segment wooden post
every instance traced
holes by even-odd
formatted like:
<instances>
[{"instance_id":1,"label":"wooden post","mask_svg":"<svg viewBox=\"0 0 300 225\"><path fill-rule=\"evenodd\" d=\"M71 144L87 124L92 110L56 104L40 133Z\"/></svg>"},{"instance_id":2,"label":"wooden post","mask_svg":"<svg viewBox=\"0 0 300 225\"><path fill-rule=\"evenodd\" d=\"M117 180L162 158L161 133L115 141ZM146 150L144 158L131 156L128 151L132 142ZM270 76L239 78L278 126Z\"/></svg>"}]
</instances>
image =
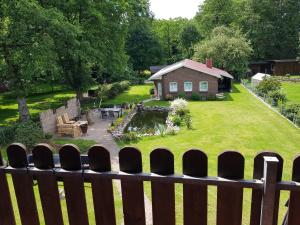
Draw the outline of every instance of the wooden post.
<instances>
[{"instance_id":1,"label":"wooden post","mask_svg":"<svg viewBox=\"0 0 300 225\"><path fill-rule=\"evenodd\" d=\"M276 157L264 157L264 174L263 178L264 182L264 188L262 202L261 216L260 225L273 225L274 215L273 216L275 206L276 196L277 171L278 167L279 161Z\"/></svg>"}]
</instances>

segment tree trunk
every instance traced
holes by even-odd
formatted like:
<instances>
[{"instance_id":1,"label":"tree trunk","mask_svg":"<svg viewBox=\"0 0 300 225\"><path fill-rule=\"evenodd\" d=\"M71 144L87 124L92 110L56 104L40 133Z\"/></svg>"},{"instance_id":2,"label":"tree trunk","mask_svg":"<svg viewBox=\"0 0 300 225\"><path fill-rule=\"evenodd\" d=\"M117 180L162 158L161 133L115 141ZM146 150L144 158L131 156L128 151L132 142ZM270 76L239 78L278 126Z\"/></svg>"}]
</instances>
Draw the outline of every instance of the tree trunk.
<instances>
[{"instance_id":1,"label":"tree trunk","mask_svg":"<svg viewBox=\"0 0 300 225\"><path fill-rule=\"evenodd\" d=\"M76 92L76 96L79 101L81 101L83 98L83 92L78 90Z\"/></svg>"},{"instance_id":2,"label":"tree trunk","mask_svg":"<svg viewBox=\"0 0 300 225\"><path fill-rule=\"evenodd\" d=\"M25 97L18 97L17 99L18 103L19 119L21 122L25 122L29 120L30 118L30 114L27 106L26 99Z\"/></svg>"}]
</instances>

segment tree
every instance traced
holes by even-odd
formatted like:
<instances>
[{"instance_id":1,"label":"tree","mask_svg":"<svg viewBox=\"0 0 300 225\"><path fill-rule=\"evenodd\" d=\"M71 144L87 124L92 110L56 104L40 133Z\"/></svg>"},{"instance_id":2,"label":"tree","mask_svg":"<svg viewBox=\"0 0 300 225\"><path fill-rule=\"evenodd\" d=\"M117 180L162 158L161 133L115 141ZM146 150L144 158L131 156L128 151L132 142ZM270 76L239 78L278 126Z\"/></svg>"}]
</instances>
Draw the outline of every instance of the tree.
<instances>
[{"instance_id":1,"label":"tree","mask_svg":"<svg viewBox=\"0 0 300 225\"><path fill-rule=\"evenodd\" d=\"M0 31L0 65L2 73L0 76L9 83L9 88L16 96L18 104L19 116L20 121L26 121L30 119L30 116L26 101L26 96L30 88L36 84L39 79L45 75L46 71L51 69L51 67L55 67L56 55L53 49L53 42L50 36L45 31L45 29L51 21L52 12L45 10L34 1L11 1L7 0L1 2L0 15Z\"/></svg>"},{"instance_id":2,"label":"tree","mask_svg":"<svg viewBox=\"0 0 300 225\"><path fill-rule=\"evenodd\" d=\"M245 37L239 30L232 29L222 26L214 29L209 37L205 40L195 46L195 50L194 59L201 61L203 61L208 58L213 58L215 66L224 69L234 74L236 78L242 77L247 70L248 66L248 61L252 53L252 49L249 42Z\"/></svg>"},{"instance_id":3,"label":"tree","mask_svg":"<svg viewBox=\"0 0 300 225\"><path fill-rule=\"evenodd\" d=\"M243 12L239 17L238 23L252 43L254 51L253 57L257 60L262 59L273 59L296 58L299 48L299 26L300 22L299 5L295 4L295 1L291 0L279 1L281 0L247 0L240 4L240 12Z\"/></svg>"},{"instance_id":4,"label":"tree","mask_svg":"<svg viewBox=\"0 0 300 225\"><path fill-rule=\"evenodd\" d=\"M164 20L154 20L152 24L152 29L153 27L154 32L157 36L158 37L163 49L163 58L162 63L165 63L170 64L178 61L183 59L184 57L182 53L182 48L180 39L180 35L185 26L189 23L189 20L182 18L174 18L176 19Z\"/></svg>"},{"instance_id":5,"label":"tree","mask_svg":"<svg viewBox=\"0 0 300 225\"><path fill-rule=\"evenodd\" d=\"M191 24L188 24L188 25L184 27L180 35L181 44L186 53L186 58L188 58L192 57L194 52L193 49L194 44L196 44L200 39L200 34L195 25Z\"/></svg>"},{"instance_id":6,"label":"tree","mask_svg":"<svg viewBox=\"0 0 300 225\"><path fill-rule=\"evenodd\" d=\"M126 48L127 52L130 57L130 61L132 64L134 70L140 73L144 70L148 69L152 65L160 64L162 56L162 49L160 44L157 38L148 25L146 23L140 24L134 26L129 32L129 36L126 43Z\"/></svg>"},{"instance_id":7,"label":"tree","mask_svg":"<svg viewBox=\"0 0 300 225\"><path fill-rule=\"evenodd\" d=\"M205 0L203 4L199 6L199 10L196 16L195 15L195 19L202 33L206 35L209 35L211 31L215 28L219 26L228 26L232 24L235 20L236 18L236 13L235 6L236 2L233 0Z\"/></svg>"}]
</instances>

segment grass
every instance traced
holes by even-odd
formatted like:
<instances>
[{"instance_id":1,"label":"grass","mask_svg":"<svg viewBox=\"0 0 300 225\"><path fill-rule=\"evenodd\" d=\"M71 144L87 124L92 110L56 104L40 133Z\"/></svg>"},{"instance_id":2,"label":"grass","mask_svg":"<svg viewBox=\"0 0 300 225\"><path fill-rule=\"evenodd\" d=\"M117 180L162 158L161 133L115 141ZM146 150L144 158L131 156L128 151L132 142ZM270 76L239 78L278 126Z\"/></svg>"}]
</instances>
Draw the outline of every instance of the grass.
<instances>
[{"instance_id":1,"label":"grass","mask_svg":"<svg viewBox=\"0 0 300 225\"><path fill-rule=\"evenodd\" d=\"M296 103L300 104L300 83L284 82L283 81L282 86L284 91L287 95L288 103L291 104Z\"/></svg>"},{"instance_id":2,"label":"grass","mask_svg":"<svg viewBox=\"0 0 300 225\"><path fill-rule=\"evenodd\" d=\"M53 144L63 146L61 145L69 144L73 144L77 146L80 150L81 153L86 153L90 147L96 144L97 144L97 142L92 140L73 139L71 138L55 138L52 142Z\"/></svg>"},{"instance_id":3,"label":"grass","mask_svg":"<svg viewBox=\"0 0 300 225\"><path fill-rule=\"evenodd\" d=\"M174 154L175 162L175 171L180 174L182 170L182 156L185 151L192 148L197 148L206 152L208 156L208 162L209 168L208 172L210 176L216 176L217 172L217 156L225 150L237 150L243 154L245 158L245 177L249 179L252 177L253 170L253 159L256 154L263 150L272 150L277 152L285 158L283 179L290 179L292 162L293 158L299 153L300 139L300 131L256 99L245 89L240 84L235 84L235 91L229 95L227 101L214 101L190 102L189 107L191 112L194 130L188 130L184 128L175 136L157 137L152 137L144 138L133 145L141 150L143 157L144 170L149 172L149 156L151 151L158 147L164 147L169 149ZM216 195L215 188L209 188L208 196L209 200L209 220L208 224L215 224L215 211ZM177 218L178 224L182 224L182 185L176 185L176 202ZM245 190L243 218L243 224L249 224L250 206L250 190ZM151 193L149 185L146 185L146 191L149 198ZM282 199L281 205L284 205L287 195L285 194ZM284 213L284 206L280 214L280 221L282 221L282 216ZM168 105L168 102L161 102L160 105ZM155 105L155 103L148 103L147 105Z\"/></svg>"},{"instance_id":4,"label":"grass","mask_svg":"<svg viewBox=\"0 0 300 225\"><path fill-rule=\"evenodd\" d=\"M28 107L32 117L36 117L42 111L52 108L52 109L57 108L65 104L66 101L75 96L75 94L71 91L57 91L53 93L39 94L32 96L27 97ZM9 124L18 120L18 106L16 98L10 96L6 94L0 94L0 126L4 126Z\"/></svg>"},{"instance_id":5,"label":"grass","mask_svg":"<svg viewBox=\"0 0 300 225\"><path fill-rule=\"evenodd\" d=\"M137 103L150 98L150 89L154 86L151 84L146 84L144 85L139 85L131 86L129 90L121 94L115 98L111 100L106 101L103 103L109 104L113 104L132 103Z\"/></svg>"}]
</instances>

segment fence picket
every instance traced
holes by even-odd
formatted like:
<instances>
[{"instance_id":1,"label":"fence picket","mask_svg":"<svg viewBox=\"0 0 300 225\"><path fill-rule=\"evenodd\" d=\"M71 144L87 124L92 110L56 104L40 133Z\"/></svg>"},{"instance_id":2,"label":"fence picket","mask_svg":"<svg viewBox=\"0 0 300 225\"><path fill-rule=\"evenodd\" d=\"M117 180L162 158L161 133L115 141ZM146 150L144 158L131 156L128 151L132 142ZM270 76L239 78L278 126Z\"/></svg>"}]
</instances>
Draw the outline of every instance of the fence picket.
<instances>
[{"instance_id":1,"label":"fence picket","mask_svg":"<svg viewBox=\"0 0 300 225\"><path fill-rule=\"evenodd\" d=\"M116 223L115 210L114 201L112 180L94 176L91 178L93 198L95 213L96 225L115 225ZM111 171L111 167L110 156L109 152L103 147L99 145L95 145L90 148L88 152L89 164L91 170L95 172L107 172Z\"/></svg>"},{"instance_id":2,"label":"fence picket","mask_svg":"<svg viewBox=\"0 0 300 225\"><path fill-rule=\"evenodd\" d=\"M53 151L50 146L44 144L40 144L35 147L32 152L33 154L33 161L36 168L40 170L39 174L34 172L35 169L31 170L34 176L36 177L38 184L42 207L46 225L64 225L63 221L61 208L59 194L56 177L54 173Z\"/></svg>"},{"instance_id":3,"label":"fence picket","mask_svg":"<svg viewBox=\"0 0 300 225\"><path fill-rule=\"evenodd\" d=\"M124 221L125 225L146 225L145 215L144 192L143 181L121 180L121 184L123 204ZM142 157L140 151L134 148L128 147L124 147L119 153L119 157L120 171L131 174L142 173Z\"/></svg>"},{"instance_id":4,"label":"fence picket","mask_svg":"<svg viewBox=\"0 0 300 225\"><path fill-rule=\"evenodd\" d=\"M5 172L1 152L0 153L0 194L1 192L0 199L0 218L1 224L6 225L14 225L16 224L14 216L10 194L7 180Z\"/></svg>"},{"instance_id":5,"label":"fence picket","mask_svg":"<svg viewBox=\"0 0 300 225\"><path fill-rule=\"evenodd\" d=\"M219 186L217 190L217 225L240 225L242 221L242 214L243 192L243 188L235 187L225 187ZM227 151L218 156L218 176L222 178L230 179L234 180L243 179L244 177L244 157L240 153L232 151Z\"/></svg>"},{"instance_id":6,"label":"fence picket","mask_svg":"<svg viewBox=\"0 0 300 225\"><path fill-rule=\"evenodd\" d=\"M85 197L84 184L84 180L82 175L80 154L79 149L74 145L64 145L59 151L61 167L63 170L62 172L65 194L67 205L68 216L70 225L89 225L88 221L86 201Z\"/></svg>"},{"instance_id":7,"label":"fence picket","mask_svg":"<svg viewBox=\"0 0 300 225\"><path fill-rule=\"evenodd\" d=\"M184 208L183 206L184 214L184 225L207 225L207 186L199 185L183 184L183 192ZM207 158L206 154L201 151L197 150L190 150L183 155L183 174L194 177L207 177Z\"/></svg>"},{"instance_id":8,"label":"fence picket","mask_svg":"<svg viewBox=\"0 0 300 225\"><path fill-rule=\"evenodd\" d=\"M153 219L153 225L175 225L175 188L174 183L170 183L151 181L152 197ZM150 157L151 172L157 174L161 176L172 175L174 174L174 158L173 154L169 151L165 149L156 149L151 152Z\"/></svg>"},{"instance_id":9,"label":"fence picket","mask_svg":"<svg viewBox=\"0 0 300 225\"><path fill-rule=\"evenodd\" d=\"M300 213L299 215L300 209L300 192L298 191L291 191L290 196L289 203L288 216L287 221L288 219L288 225L298 225L300 220ZM292 176L292 180L296 182L300 182L300 156L299 156L294 160L293 167Z\"/></svg>"},{"instance_id":10,"label":"fence picket","mask_svg":"<svg viewBox=\"0 0 300 225\"><path fill-rule=\"evenodd\" d=\"M11 144L7 149L7 153L9 164L14 170L12 172L12 178L18 205L20 215L21 219L22 225L39 225L39 220L37 210L36 202L33 189L33 180L31 175L27 173L27 168L28 164L27 160L26 149L24 145L18 144Z\"/></svg>"},{"instance_id":11,"label":"fence picket","mask_svg":"<svg viewBox=\"0 0 300 225\"><path fill-rule=\"evenodd\" d=\"M278 168L277 181L281 180L283 165L283 161L282 157L278 154L273 152L269 152L265 151L267 152L262 152L256 155L254 159L253 179L256 179L260 180L263 178L264 168L264 158L265 156L276 157L279 161ZM252 192L250 221L250 225L260 225L261 211L262 198L263 194L263 190L255 189L253 189ZM274 216L278 215L279 203L280 194L279 190L276 194L276 203L274 212ZM273 221L274 221L274 225L277 224L277 216L275 217Z\"/></svg>"}]
</instances>

